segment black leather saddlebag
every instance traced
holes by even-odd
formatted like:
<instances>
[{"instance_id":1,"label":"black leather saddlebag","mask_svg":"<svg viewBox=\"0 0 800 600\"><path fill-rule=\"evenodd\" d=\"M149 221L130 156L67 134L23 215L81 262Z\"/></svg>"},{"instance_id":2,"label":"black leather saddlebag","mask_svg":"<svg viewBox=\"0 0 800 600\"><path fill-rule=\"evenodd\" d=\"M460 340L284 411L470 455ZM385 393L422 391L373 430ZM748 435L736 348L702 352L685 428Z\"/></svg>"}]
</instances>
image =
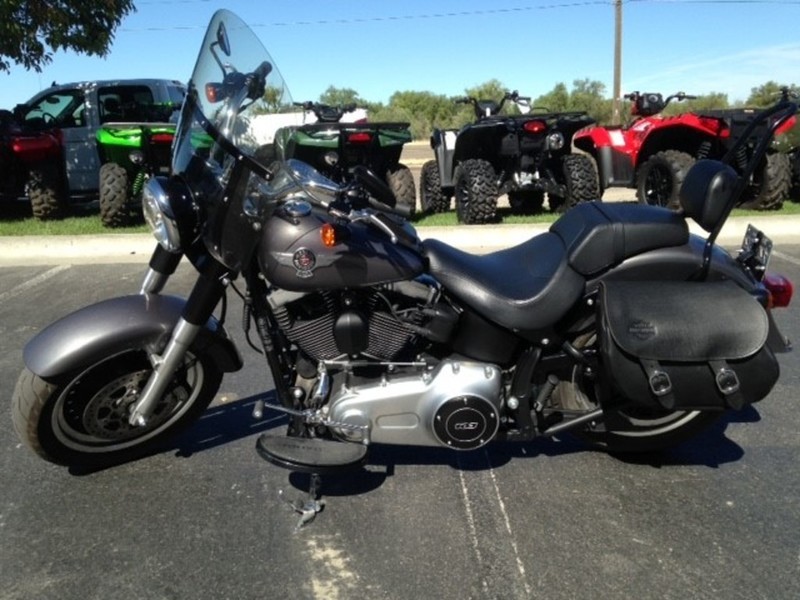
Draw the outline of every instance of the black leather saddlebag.
<instances>
[{"instance_id":1,"label":"black leather saddlebag","mask_svg":"<svg viewBox=\"0 0 800 600\"><path fill-rule=\"evenodd\" d=\"M766 344L769 328L767 312L752 296L731 282L615 282L601 284L599 305L601 361L613 394L642 406L667 409L706 410L738 408L762 399L769 393L779 376L779 367L776 358Z\"/></svg>"}]
</instances>

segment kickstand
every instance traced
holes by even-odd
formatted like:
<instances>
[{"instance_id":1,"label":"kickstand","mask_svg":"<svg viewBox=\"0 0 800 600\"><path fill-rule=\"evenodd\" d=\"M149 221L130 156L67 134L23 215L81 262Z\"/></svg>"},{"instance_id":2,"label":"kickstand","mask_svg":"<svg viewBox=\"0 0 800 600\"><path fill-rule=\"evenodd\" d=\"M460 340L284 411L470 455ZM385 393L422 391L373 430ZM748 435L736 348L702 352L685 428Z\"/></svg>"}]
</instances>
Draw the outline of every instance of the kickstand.
<instances>
[{"instance_id":1,"label":"kickstand","mask_svg":"<svg viewBox=\"0 0 800 600\"><path fill-rule=\"evenodd\" d=\"M282 489L278 491L279 498L286 502L292 510L300 515L299 520L294 530L295 533L299 532L302 527L313 520L318 513L322 511L325 505L325 500L318 498L321 485L321 476L317 473L311 473L310 478L309 489L304 499L299 499L292 501L285 497Z\"/></svg>"}]
</instances>

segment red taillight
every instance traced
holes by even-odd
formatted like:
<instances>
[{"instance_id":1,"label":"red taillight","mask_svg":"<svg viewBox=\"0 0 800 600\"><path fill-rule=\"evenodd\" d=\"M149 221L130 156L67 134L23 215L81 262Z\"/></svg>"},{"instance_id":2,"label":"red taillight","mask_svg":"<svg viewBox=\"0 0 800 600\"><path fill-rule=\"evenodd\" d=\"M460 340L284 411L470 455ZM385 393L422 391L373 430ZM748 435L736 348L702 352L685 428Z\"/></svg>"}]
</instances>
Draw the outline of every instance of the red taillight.
<instances>
[{"instance_id":1,"label":"red taillight","mask_svg":"<svg viewBox=\"0 0 800 600\"><path fill-rule=\"evenodd\" d=\"M523 124L523 129L527 132L533 134L537 134L542 133L547 130L547 126L545 122L540 120L531 120L533 121L528 121Z\"/></svg>"},{"instance_id":2,"label":"red taillight","mask_svg":"<svg viewBox=\"0 0 800 600\"><path fill-rule=\"evenodd\" d=\"M781 275L774 273L767 273L762 282L770 293L771 299L770 305L774 308L778 308L787 307L791 301L793 293L793 285L789 279Z\"/></svg>"},{"instance_id":3,"label":"red taillight","mask_svg":"<svg viewBox=\"0 0 800 600\"><path fill-rule=\"evenodd\" d=\"M797 121L796 117L793 115L788 119L776 130L775 134L783 134L787 132L792 129L795 125Z\"/></svg>"},{"instance_id":4,"label":"red taillight","mask_svg":"<svg viewBox=\"0 0 800 600\"><path fill-rule=\"evenodd\" d=\"M158 133L151 136L151 142L159 144L171 144L174 138L174 135L170 133Z\"/></svg>"},{"instance_id":5,"label":"red taillight","mask_svg":"<svg viewBox=\"0 0 800 600\"><path fill-rule=\"evenodd\" d=\"M353 144L363 144L370 143L372 139L371 133L361 132L356 132L348 135L347 142Z\"/></svg>"}]
</instances>

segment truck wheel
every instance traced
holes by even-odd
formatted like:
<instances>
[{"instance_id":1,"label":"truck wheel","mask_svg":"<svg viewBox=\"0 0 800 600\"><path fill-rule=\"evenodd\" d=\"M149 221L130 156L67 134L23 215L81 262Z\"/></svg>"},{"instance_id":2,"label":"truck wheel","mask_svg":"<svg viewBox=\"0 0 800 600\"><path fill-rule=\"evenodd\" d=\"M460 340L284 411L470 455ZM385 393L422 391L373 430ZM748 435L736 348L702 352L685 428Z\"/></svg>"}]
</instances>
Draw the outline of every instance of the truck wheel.
<instances>
[{"instance_id":1,"label":"truck wheel","mask_svg":"<svg viewBox=\"0 0 800 600\"><path fill-rule=\"evenodd\" d=\"M450 208L451 197L442 190L441 181L438 164L436 160L430 160L423 164L420 176L420 200L421 210L426 214L431 214L447 212Z\"/></svg>"},{"instance_id":2,"label":"truck wheel","mask_svg":"<svg viewBox=\"0 0 800 600\"><path fill-rule=\"evenodd\" d=\"M544 192L536 190L514 190L508 192L508 199L511 210L513 214L526 215L536 214L542 210L544 199Z\"/></svg>"},{"instance_id":3,"label":"truck wheel","mask_svg":"<svg viewBox=\"0 0 800 600\"><path fill-rule=\"evenodd\" d=\"M676 209L680 207L679 195L680 189L686 174L695 161L693 157L687 153L674 150L666 150L652 155L639 169L637 181L637 198L640 203Z\"/></svg>"},{"instance_id":4,"label":"truck wheel","mask_svg":"<svg viewBox=\"0 0 800 600\"><path fill-rule=\"evenodd\" d=\"M99 201L100 217L104 226L112 228L125 226L131 222L130 208L128 202L128 177L126 169L117 163L106 163L100 168L99 181L100 185L99 194Z\"/></svg>"},{"instance_id":5,"label":"truck wheel","mask_svg":"<svg viewBox=\"0 0 800 600\"><path fill-rule=\"evenodd\" d=\"M745 209L764 211L771 210L779 210L782 206L784 201L789 195L791 184L791 162L787 154L777 152L767 155L766 163L754 173L753 181L745 191L744 200L739 207Z\"/></svg>"},{"instance_id":6,"label":"truck wheel","mask_svg":"<svg viewBox=\"0 0 800 600\"><path fill-rule=\"evenodd\" d=\"M566 194L564 198L550 194L550 201L551 211L563 212L582 202L596 201L600 199L599 179L593 162L588 156L580 154L568 154L563 157L562 164Z\"/></svg>"},{"instance_id":7,"label":"truck wheel","mask_svg":"<svg viewBox=\"0 0 800 600\"><path fill-rule=\"evenodd\" d=\"M59 170L55 164L44 163L31 169L27 186L27 193L31 206L33 217L39 220L51 220L64 218L66 211L66 202L61 193L62 186Z\"/></svg>"},{"instance_id":8,"label":"truck wheel","mask_svg":"<svg viewBox=\"0 0 800 600\"><path fill-rule=\"evenodd\" d=\"M386 176L387 183L394 194L398 205L403 206L410 207L413 213L416 208L416 194L413 176L409 168L402 164L398 164L388 170Z\"/></svg>"},{"instance_id":9,"label":"truck wheel","mask_svg":"<svg viewBox=\"0 0 800 600\"><path fill-rule=\"evenodd\" d=\"M455 191L457 219L460 223L469 224L483 224L496 220L497 194L496 174L493 167L488 161L480 159L471 159L462 162L457 166L455 176Z\"/></svg>"}]
</instances>

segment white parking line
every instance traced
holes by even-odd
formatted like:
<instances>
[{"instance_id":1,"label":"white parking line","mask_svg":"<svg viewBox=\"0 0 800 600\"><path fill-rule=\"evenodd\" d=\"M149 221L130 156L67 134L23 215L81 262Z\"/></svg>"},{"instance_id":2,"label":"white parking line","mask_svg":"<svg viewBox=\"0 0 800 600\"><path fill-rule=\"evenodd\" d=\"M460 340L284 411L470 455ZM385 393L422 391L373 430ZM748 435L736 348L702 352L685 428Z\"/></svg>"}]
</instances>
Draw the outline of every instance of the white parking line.
<instances>
[{"instance_id":1,"label":"white parking line","mask_svg":"<svg viewBox=\"0 0 800 600\"><path fill-rule=\"evenodd\" d=\"M52 268L40 274L35 277L24 282L4 292L0 293L0 303L20 295L26 291L42 283L61 272L70 268L70 265L61 265Z\"/></svg>"}]
</instances>

